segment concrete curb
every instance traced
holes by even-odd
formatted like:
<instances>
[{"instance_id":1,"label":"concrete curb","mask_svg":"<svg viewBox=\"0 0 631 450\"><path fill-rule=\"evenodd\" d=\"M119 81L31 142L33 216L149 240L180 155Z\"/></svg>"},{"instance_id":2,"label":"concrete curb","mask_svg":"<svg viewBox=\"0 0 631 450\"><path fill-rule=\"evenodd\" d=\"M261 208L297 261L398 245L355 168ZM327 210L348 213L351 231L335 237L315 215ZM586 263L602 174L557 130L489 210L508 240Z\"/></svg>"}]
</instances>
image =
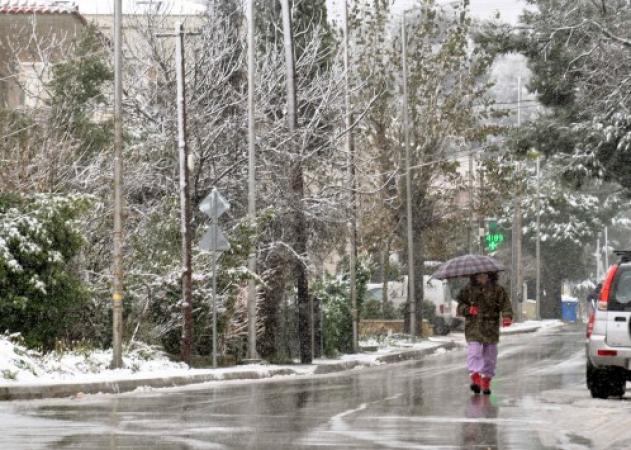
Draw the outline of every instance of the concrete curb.
<instances>
[{"instance_id":1,"label":"concrete curb","mask_svg":"<svg viewBox=\"0 0 631 450\"><path fill-rule=\"evenodd\" d=\"M437 343L436 347L414 350L406 350L380 356L376 358L375 362L380 363L394 363L414 359L418 359L432 354L436 352L440 349L451 350L458 345L454 342L448 342L444 343ZM376 364L367 362L349 360L336 363L321 364L317 366L314 372L315 375L326 374L343 371L350 370L356 367L372 367Z\"/></svg>"},{"instance_id":2,"label":"concrete curb","mask_svg":"<svg viewBox=\"0 0 631 450\"><path fill-rule=\"evenodd\" d=\"M317 366L313 373L316 375L327 374L331 373L344 371L352 369L359 366L366 367L370 366L371 364L366 362L349 360L350 361L342 361L338 363L334 363L322 364Z\"/></svg>"},{"instance_id":3,"label":"concrete curb","mask_svg":"<svg viewBox=\"0 0 631 450\"><path fill-rule=\"evenodd\" d=\"M440 344L435 347L424 349L415 350L411 350L390 354L384 355L377 358L377 361L384 363L394 363L414 359L418 359L436 353L440 349L450 350L454 349L458 345L454 342L446 342L448 343Z\"/></svg>"},{"instance_id":4,"label":"concrete curb","mask_svg":"<svg viewBox=\"0 0 631 450\"><path fill-rule=\"evenodd\" d=\"M543 327L539 325L539 326L534 325L530 327L524 327L512 330L510 328L504 329L501 331L500 335L507 335L522 334L535 332L541 329Z\"/></svg>"},{"instance_id":5,"label":"concrete curb","mask_svg":"<svg viewBox=\"0 0 631 450\"><path fill-rule=\"evenodd\" d=\"M283 375L295 375L296 371L286 368L270 368L267 373L261 373L256 371L248 370L237 372L230 372L186 375L167 377L141 378L99 382L69 383L5 386L0 386L0 400L23 400L68 397L80 394L96 394L100 393L115 394L132 391L140 387L164 388L215 381L246 379L260 379Z\"/></svg>"}]
</instances>

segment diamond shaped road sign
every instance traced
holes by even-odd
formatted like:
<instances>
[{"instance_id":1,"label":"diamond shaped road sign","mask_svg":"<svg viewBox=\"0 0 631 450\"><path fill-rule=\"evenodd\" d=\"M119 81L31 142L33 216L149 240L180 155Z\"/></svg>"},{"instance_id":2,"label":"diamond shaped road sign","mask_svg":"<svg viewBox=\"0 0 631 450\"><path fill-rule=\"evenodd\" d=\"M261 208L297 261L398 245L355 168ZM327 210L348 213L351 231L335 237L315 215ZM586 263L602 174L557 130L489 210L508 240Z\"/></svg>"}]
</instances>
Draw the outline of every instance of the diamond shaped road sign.
<instances>
[{"instance_id":1,"label":"diamond shaped road sign","mask_svg":"<svg viewBox=\"0 0 631 450\"><path fill-rule=\"evenodd\" d=\"M213 220L218 218L230 208L230 205L226 199L214 188L210 194L200 203L199 207L200 211L201 211Z\"/></svg>"},{"instance_id":2,"label":"diamond shaped road sign","mask_svg":"<svg viewBox=\"0 0 631 450\"><path fill-rule=\"evenodd\" d=\"M230 244L225 236L216 224L212 223L209 228L203 236L199 244L199 246L202 250L211 252L220 251L228 251L230 248ZM216 242L213 238L214 233L216 233Z\"/></svg>"}]
</instances>

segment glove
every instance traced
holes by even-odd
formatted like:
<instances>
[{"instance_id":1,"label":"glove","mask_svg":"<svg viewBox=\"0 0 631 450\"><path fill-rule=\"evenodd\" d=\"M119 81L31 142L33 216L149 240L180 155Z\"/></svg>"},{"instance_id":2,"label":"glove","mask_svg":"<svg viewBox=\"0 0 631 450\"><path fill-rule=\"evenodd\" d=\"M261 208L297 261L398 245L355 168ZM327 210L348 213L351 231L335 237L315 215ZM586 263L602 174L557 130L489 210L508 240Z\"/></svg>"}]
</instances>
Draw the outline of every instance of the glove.
<instances>
[{"instance_id":1,"label":"glove","mask_svg":"<svg viewBox=\"0 0 631 450\"><path fill-rule=\"evenodd\" d=\"M502 320L502 327L507 327L511 326L512 322L512 318L508 317L503 317Z\"/></svg>"},{"instance_id":2,"label":"glove","mask_svg":"<svg viewBox=\"0 0 631 450\"><path fill-rule=\"evenodd\" d=\"M479 312L479 307L475 305L468 307L468 314L471 316L477 316Z\"/></svg>"}]
</instances>

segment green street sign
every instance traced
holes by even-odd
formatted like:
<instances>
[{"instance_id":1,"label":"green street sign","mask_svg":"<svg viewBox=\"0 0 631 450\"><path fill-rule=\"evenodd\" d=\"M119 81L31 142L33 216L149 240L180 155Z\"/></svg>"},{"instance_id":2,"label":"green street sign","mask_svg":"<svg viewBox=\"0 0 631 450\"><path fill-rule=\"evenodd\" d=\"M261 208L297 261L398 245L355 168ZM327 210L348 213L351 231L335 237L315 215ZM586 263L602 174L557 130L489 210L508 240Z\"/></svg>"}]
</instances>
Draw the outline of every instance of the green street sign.
<instances>
[{"instance_id":1,"label":"green street sign","mask_svg":"<svg viewBox=\"0 0 631 450\"><path fill-rule=\"evenodd\" d=\"M500 232L496 232L490 233L485 234L486 249L491 252L496 250L500 244L504 241L504 235Z\"/></svg>"},{"instance_id":2,"label":"green street sign","mask_svg":"<svg viewBox=\"0 0 631 450\"><path fill-rule=\"evenodd\" d=\"M496 219L487 219L486 223L487 225L487 231L484 237L487 252L491 252L497 250L498 246L503 243L504 239L504 235L499 228Z\"/></svg>"}]
</instances>

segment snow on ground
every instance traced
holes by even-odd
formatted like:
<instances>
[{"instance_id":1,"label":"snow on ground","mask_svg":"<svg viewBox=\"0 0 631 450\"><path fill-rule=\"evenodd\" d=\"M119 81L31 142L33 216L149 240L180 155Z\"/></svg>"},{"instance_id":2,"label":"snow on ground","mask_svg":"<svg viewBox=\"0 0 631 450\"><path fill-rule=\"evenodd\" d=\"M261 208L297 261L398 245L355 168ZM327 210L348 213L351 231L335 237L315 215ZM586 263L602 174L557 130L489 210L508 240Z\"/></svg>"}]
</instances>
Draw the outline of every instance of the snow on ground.
<instances>
[{"instance_id":1,"label":"snow on ground","mask_svg":"<svg viewBox=\"0 0 631 450\"><path fill-rule=\"evenodd\" d=\"M255 372L262 377L270 375L270 369L288 368L297 374L309 375L314 373L317 366L355 361L363 365L380 365L379 358L390 353L431 349L447 342L465 343L463 333L454 333L448 336L434 337L412 343L408 337L400 335L362 340L359 345L364 351L358 354L347 354L335 359L316 359L312 365L299 365L276 366L263 364L242 365L215 369L191 369L185 363L171 361L166 354L153 347L138 343L124 350L124 369L108 369L113 355L111 350L94 350L82 349L60 353L54 352L43 354L26 348L21 342L19 335L0 335L0 386L33 385L39 384L100 382L126 379L163 378L178 376L187 376L211 373L220 378L227 374L237 372ZM514 324L503 332L514 332L551 329L561 326L564 322L556 321L529 321L522 323Z\"/></svg>"},{"instance_id":2,"label":"snow on ground","mask_svg":"<svg viewBox=\"0 0 631 450\"><path fill-rule=\"evenodd\" d=\"M517 323L513 323L510 327L502 328L501 333L508 334L516 332L523 332L531 330L543 330L555 328L562 326L564 322L557 320L544 320L540 321L532 320L528 320L526 321Z\"/></svg>"},{"instance_id":3,"label":"snow on ground","mask_svg":"<svg viewBox=\"0 0 631 450\"><path fill-rule=\"evenodd\" d=\"M90 380L103 379L104 374L120 378L124 376L140 374L154 374L158 372L169 372L187 370L188 366L183 363L170 361L164 353L152 347L142 344L136 343L124 353L124 363L125 369L113 370L108 369L112 359L112 350L82 349L60 353L56 351L44 354L36 351L27 349L22 343L18 334L0 336L0 384L29 383L44 381Z\"/></svg>"}]
</instances>

